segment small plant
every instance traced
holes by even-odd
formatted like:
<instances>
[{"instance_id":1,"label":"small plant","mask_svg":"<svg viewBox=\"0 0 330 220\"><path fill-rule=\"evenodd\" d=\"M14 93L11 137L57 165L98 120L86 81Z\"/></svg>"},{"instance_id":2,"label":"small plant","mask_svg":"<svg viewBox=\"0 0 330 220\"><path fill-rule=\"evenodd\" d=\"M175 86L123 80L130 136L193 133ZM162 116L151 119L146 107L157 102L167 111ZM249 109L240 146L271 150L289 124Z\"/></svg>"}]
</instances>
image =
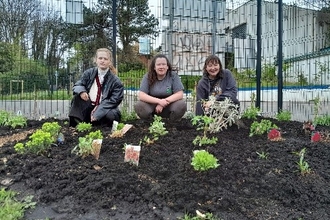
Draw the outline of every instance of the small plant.
<instances>
[{"instance_id":1,"label":"small plant","mask_svg":"<svg viewBox=\"0 0 330 220\"><path fill-rule=\"evenodd\" d=\"M11 190L6 190L5 188L1 188L0 191L0 219L13 220L19 219L23 219L25 210L36 207L35 206L36 204L37 203L32 201L33 197L34 196L27 196L22 199L18 200L17 195L17 193Z\"/></svg>"},{"instance_id":2,"label":"small plant","mask_svg":"<svg viewBox=\"0 0 330 220\"><path fill-rule=\"evenodd\" d=\"M78 132L88 132L92 129L92 125L91 123L81 122L77 124L76 128Z\"/></svg>"},{"instance_id":3,"label":"small plant","mask_svg":"<svg viewBox=\"0 0 330 220\"><path fill-rule=\"evenodd\" d=\"M162 119L162 117L160 116L154 115L154 119L149 128L149 133L153 136L151 137L145 136L143 140L147 145L151 144L158 140L160 136L166 135L168 132L165 127L164 124L165 123L161 121Z\"/></svg>"},{"instance_id":4,"label":"small plant","mask_svg":"<svg viewBox=\"0 0 330 220\"><path fill-rule=\"evenodd\" d=\"M243 111L242 116L240 117L244 118L256 120L258 115L260 114L260 109L257 107L255 107L255 101L256 97L255 93L251 93L250 100L251 98L251 103L250 107L249 107Z\"/></svg>"},{"instance_id":5,"label":"small plant","mask_svg":"<svg viewBox=\"0 0 330 220\"><path fill-rule=\"evenodd\" d=\"M23 127L27 126L27 118L21 115L16 115L14 116L10 116L5 123L6 126L9 126L14 129L18 127L24 128Z\"/></svg>"},{"instance_id":6,"label":"small plant","mask_svg":"<svg viewBox=\"0 0 330 220\"><path fill-rule=\"evenodd\" d=\"M204 114L213 119L208 125L208 130L212 133L218 132L223 130L223 128L227 129L228 126L232 126L232 124L236 123L240 118L239 112L238 110L238 106L232 102L230 98L225 98L225 100L221 101L216 101L214 96L211 96L209 102L208 100L205 108L204 106Z\"/></svg>"},{"instance_id":7,"label":"small plant","mask_svg":"<svg viewBox=\"0 0 330 220\"><path fill-rule=\"evenodd\" d=\"M291 119L291 113L290 111L282 110L275 115L277 116L275 116L278 121L290 121Z\"/></svg>"},{"instance_id":8,"label":"small plant","mask_svg":"<svg viewBox=\"0 0 330 220\"><path fill-rule=\"evenodd\" d=\"M315 131L315 125L313 125L312 121L305 121L303 124L303 129L305 133L306 134L310 134L310 133Z\"/></svg>"},{"instance_id":9,"label":"small plant","mask_svg":"<svg viewBox=\"0 0 330 220\"><path fill-rule=\"evenodd\" d=\"M207 132L209 131L209 127L210 125L214 120L215 119L206 115L200 116L202 115L196 115L198 116L194 116L191 121L192 121L192 125L197 126L197 130L202 130L203 132L203 136L199 136L199 135L193 140L193 144L201 146L205 144L216 144L218 140L216 137L210 138L207 137Z\"/></svg>"},{"instance_id":10,"label":"small plant","mask_svg":"<svg viewBox=\"0 0 330 220\"><path fill-rule=\"evenodd\" d=\"M103 139L103 136L101 131L100 130L96 130L96 131L91 132L85 136L87 137L85 138L88 138L94 140L99 139Z\"/></svg>"},{"instance_id":11,"label":"small plant","mask_svg":"<svg viewBox=\"0 0 330 220\"><path fill-rule=\"evenodd\" d=\"M282 137L281 132L277 129L274 128L270 130L267 135L268 136L268 140L273 141L280 141L285 140Z\"/></svg>"},{"instance_id":12,"label":"small plant","mask_svg":"<svg viewBox=\"0 0 330 220\"><path fill-rule=\"evenodd\" d=\"M317 132L312 132L311 137L311 142L320 142L322 140L322 136L320 132L316 131Z\"/></svg>"},{"instance_id":13,"label":"small plant","mask_svg":"<svg viewBox=\"0 0 330 220\"><path fill-rule=\"evenodd\" d=\"M137 119L137 116L135 112L134 111L130 112L128 109L128 106L124 106L121 111L121 121L125 122Z\"/></svg>"},{"instance_id":14,"label":"small plant","mask_svg":"<svg viewBox=\"0 0 330 220\"><path fill-rule=\"evenodd\" d=\"M315 117L314 122L315 125L328 126L330 126L330 115L322 115L324 116L319 116Z\"/></svg>"},{"instance_id":15,"label":"small plant","mask_svg":"<svg viewBox=\"0 0 330 220\"><path fill-rule=\"evenodd\" d=\"M269 120L265 119L262 119L261 122L256 122L256 121L252 123L250 128L250 132L249 136L251 137L255 135L261 135L267 132L271 129L275 128L277 129L278 127Z\"/></svg>"},{"instance_id":16,"label":"small plant","mask_svg":"<svg viewBox=\"0 0 330 220\"><path fill-rule=\"evenodd\" d=\"M252 106L251 106L247 108L243 111L243 112L241 116L243 118L256 120L258 115L259 115L260 111L260 109L256 107Z\"/></svg>"},{"instance_id":17,"label":"small plant","mask_svg":"<svg viewBox=\"0 0 330 220\"><path fill-rule=\"evenodd\" d=\"M26 152L31 152L37 154L44 154L50 148L52 143L54 143L54 139L53 138L49 132L46 132L40 129L37 129L29 138L30 140L25 144L26 150Z\"/></svg>"},{"instance_id":18,"label":"small plant","mask_svg":"<svg viewBox=\"0 0 330 220\"><path fill-rule=\"evenodd\" d=\"M24 144L22 143L16 143L14 147L15 151L20 154L24 154L26 150Z\"/></svg>"},{"instance_id":19,"label":"small plant","mask_svg":"<svg viewBox=\"0 0 330 220\"><path fill-rule=\"evenodd\" d=\"M260 152L256 152L256 153L260 159L262 159L267 160L269 155L269 153L262 151L263 152L258 153Z\"/></svg>"},{"instance_id":20,"label":"small plant","mask_svg":"<svg viewBox=\"0 0 330 220\"><path fill-rule=\"evenodd\" d=\"M314 106L313 109L314 113L313 111L314 115L314 122L315 120L319 115L320 105L320 101L321 101L319 96L317 96L313 101Z\"/></svg>"},{"instance_id":21,"label":"small plant","mask_svg":"<svg viewBox=\"0 0 330 220\"><path fill-rule=\"evenodd\" d=\"M196 216L193 216L189 214L185 214L184 217L178 218L180 220L219 220L221 219L214 217L212 213L206 213L204 214L200 212L197 209L196 211Z\"/></svg>"},{"instance_id":22,"label":"small plant","mask_svg":"<svg viewBox=\"0 0 330 220\"><path fill-rule=\"evenodd\" d=\"M51 135L53 139L54 144L57 140L57 138L61 129L61 126L57 123L59 122L45 122L42 126L42 130L46 132L49 132Z\"/></svg>"},{"instance_id":23,"label":"small plant","mask_svg":"<svg viewBox=\"0 0 330 220\"><path fill-rule=\"evenodd\" d=\"M2 110L0 110L0 126L1 126L5 125L10 115L9 112Z\"/></svg>"},{"instance_id":24,"label":"small plant","mask_svg":"<svg viewBox=\"0 0 330 220\"><path fill-rule=\"evenodd\" d=\"M78 140L79 140L78 145L77 145L73 148L71 152L74 153L75 153L83 158L84 158L91 154L92 155L94 155L98 160L98 155L95 155L94 149L93 146L93 141L96 140L103 139L103 136L100 130L95 130L97 131L91 132L84 137L79 137ZM99 148L98 150L100 150Z\"/></svg>"},{"instance_id":25,"label":"small plant","mask_svg":"<svg viewBox=\"0 0 330 220\"><path fill-rule=\"evenodd\" d=\"M194 156L193 156L191 164L196 171L205 171L213 168L217 168L219 166L218 161L218 159L208 152L204 150L195 150L193 153Z\"/></svg>"},{"instance_id":26,"label":"small plant","mask_svg":"<svg viewBox=\"0 0 330 220\"><path fill-rule=\"evenodd\" d=\"M299 161L297 163L299 170L302 175L309 174L311 172L311 168L310 168L308 163L305 161L304 157L306 152L306 148L303 148L299 153L298 151Z\"/></svg>"},{"instance_id":27,"label":"small plant","mask_svg":"<svg viewBox=\"0 0 330 220\"><path fill-rule=\"evenodd\" d=\"M93 153L92 142L93 140L89 138L85 137L80 137L78 138L79 142L78 145L77 145L73 148L72 153L75 153L83 158L84 158Z\"/></svg>"},{"instance_id":28,"label":"small plant","mask_svg":"<svg viewBox=\"0 0 330 220\"><path fill-rule=\"evenodd\" d=\"M113 122L112 131L110 137L121 137L123 136L122 131L123 127L124 129L125 124L123 123L119 123L116 121Z\"/></svg>"}]
</instances>

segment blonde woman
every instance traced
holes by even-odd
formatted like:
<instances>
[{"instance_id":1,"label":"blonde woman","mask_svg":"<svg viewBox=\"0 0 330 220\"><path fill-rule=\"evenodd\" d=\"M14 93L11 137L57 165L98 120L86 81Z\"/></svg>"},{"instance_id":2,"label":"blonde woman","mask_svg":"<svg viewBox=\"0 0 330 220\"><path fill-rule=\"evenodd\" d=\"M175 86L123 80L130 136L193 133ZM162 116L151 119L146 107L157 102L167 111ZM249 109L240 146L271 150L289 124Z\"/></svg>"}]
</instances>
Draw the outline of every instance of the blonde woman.
<instances>
[{"instance_id":1,"label":"blonde woman","mask_svg":"<svg viewBox=\"0 0 330 220\"><path fill-rule=\"evenodd\" d=\"M100 124L105 124L109 126L112 126L113 121L120 121L121 115L120 111L118 107L123 100L124 88L122 83L116 75L117 72L112 63L112 58L111 51L106 48L101 48L96 51L94 59L96 66L85 71L84 72L79 80L74 84L73 89L74 97L72 101L69 115L70 125L74 127L80 122L91 123L95 125Z\"/></svg>"}]
</instances>

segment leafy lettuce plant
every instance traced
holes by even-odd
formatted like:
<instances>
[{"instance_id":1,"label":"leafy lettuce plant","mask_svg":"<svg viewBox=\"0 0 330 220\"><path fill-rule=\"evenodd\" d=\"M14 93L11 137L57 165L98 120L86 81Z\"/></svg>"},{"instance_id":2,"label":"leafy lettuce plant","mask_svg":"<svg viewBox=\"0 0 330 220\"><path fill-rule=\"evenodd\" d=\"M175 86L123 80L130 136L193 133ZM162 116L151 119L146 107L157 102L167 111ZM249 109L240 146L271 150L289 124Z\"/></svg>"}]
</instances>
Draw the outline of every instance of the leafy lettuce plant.
<instances>
[{"instance_id":1,"label":"leafy lettuce plant","mask_svg":"<svg viewBox=\"0 0 330 220\"><path fill-rule=\"evenodd\" d=\"M193 166L194 170L199 171L205 171L211 169L216 168L219 166L218 161L218 159L208 152L204 150L195 150L193 153L194 155L192 159L191 165Z\"/></svg>"}]
</instances>

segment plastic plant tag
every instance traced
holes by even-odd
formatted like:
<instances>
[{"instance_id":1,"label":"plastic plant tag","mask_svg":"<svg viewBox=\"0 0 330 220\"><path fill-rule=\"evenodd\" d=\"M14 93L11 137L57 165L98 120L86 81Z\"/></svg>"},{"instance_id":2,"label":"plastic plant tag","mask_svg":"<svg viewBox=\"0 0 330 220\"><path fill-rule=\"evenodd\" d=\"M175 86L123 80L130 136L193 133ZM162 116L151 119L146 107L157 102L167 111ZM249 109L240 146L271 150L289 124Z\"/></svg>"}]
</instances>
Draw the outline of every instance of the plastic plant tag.
<instances>
[{"instance_id":1,"label":"plastic plant tag","mask_svg":"<svg viewBox=\"0 0 330 220\"><path fill-rule=\"evenodd\" d=\"M117 130L118 122L117 121L113 121L112 130L111 131L113 132Z\"/></svg>"},{"instance_id":2,"label":"plastic plant tag","mask_svg":"<svg viewBox=\"0 0 330 220\"><path fill-rule=\"evenodd\" d=\"M93 140L92 144L92 148L93 150L92 154L95 158L97 161L99 158L100 152L102 143L102 139L97 139Z\"/></svg>"},{"instance_id":3,"label":"plastic plant tag","mask_svg":"<svg viewBox=\"0 0 330 220\"><path fill-rule=\"evenodd\" d=\"M140 154L141 146L137 145L129 145L129 144L125 146L125 155L124 162L129 162L137 166L138 166L139 162L139 158Z\"/></svg>"}]
</instances>

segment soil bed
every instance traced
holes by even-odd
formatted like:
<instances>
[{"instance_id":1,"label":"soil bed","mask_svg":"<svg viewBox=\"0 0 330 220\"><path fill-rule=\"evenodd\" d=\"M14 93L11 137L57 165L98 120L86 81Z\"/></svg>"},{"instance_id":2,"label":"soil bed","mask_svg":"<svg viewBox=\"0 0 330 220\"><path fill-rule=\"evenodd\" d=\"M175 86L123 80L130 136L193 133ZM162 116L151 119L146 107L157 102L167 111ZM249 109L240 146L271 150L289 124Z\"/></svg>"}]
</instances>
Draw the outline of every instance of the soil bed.
<instances>
[{"instance_id":1,"label":"soil bed","mask_svg":"<svg viewBox=\"0 0 330 220\"><path fill-rule=\"evenodd\" d=\"M124 161L124 144L138 145L141 139L149 134L149 125L138 120L130 122L134 126L121 138L110 138L110 129L106 127L93 127L101 130L104 137L99 161L90 156L83 159L70 152L78 144L78 137L85 135L78 133L63 121L59 121L65 138L64 144L52 147L47 156L39 156L31 154L21 155L16 153L13 147L17 141L25 142L31 131L38 129L45 121L29 121L27 127L23 129L0 128L0 139L2 146L0 150L0 180L9 178L14 180L8 188L18 191L23 195L33 195L38 204L36 208L27 212L25 219L108 219L114 220L137 219L177 219L187 213L195 215L197 209L203 213L211 213L219 219L230 220L261 219L296 219L313 220L330 219L330 143L323 142L311 143L310 136L304 133L301 122L284 122L272 121L282 129L284 141L274 142L268 140L266 135L249 137L249 129L239 129L234 125L226 130L212 135L218 137L218 144L199 147L192 144L196 136L203 134L194 127L187 118L171 124L166 123L166 128L170 132L151 145L142 147L138 167ZM205 149L214 155L219 161L220 167L204 172L196 172L190 164L194 151L198 149ZM313 171L308 175L300 175L297 164L300 157L293 152L298 152L306 147L305 159ZM260 159L256 152L265 152L269 153L268 160ZM253 121L244 120L245 124L249 127Z\"/></svg>"}]
</instances>

